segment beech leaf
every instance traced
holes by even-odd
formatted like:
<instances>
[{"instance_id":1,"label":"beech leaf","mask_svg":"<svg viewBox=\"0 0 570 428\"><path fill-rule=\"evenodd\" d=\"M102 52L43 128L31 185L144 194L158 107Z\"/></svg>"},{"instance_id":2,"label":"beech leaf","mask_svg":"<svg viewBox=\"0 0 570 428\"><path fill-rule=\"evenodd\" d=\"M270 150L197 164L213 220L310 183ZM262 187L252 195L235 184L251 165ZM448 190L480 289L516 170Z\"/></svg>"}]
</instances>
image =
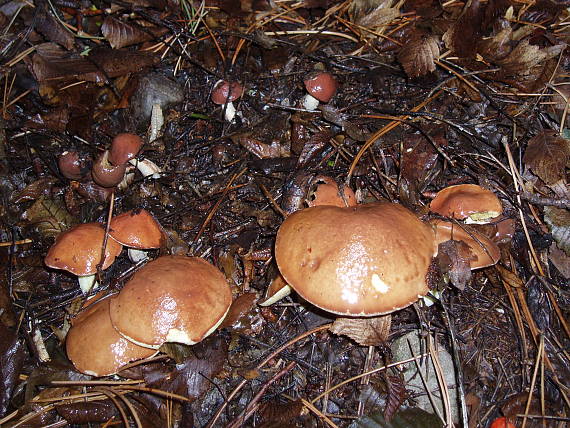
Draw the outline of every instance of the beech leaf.
<instances>
[{"instance_id":1,"label":"beech leaf","mask_svg":"<svg viewBox=\"0 0 570 428\"><path fill-rule=\"evenodd\" d=\"M565 177L564 171L570 161L570 141L560 136L555 131L546 130L529 140L527 148L523 157L523 162L541 179L547 184L553 184Z\"/></svg>"},{"instance_id":2,"label":"beech leaf","mask_svg":"<svg viewBox=\"0 0 570 428\"><path fill-rule=\"evenodd\" d=\"M557 244L559 248L563 250L568 255L570 255L570 211L563 209L547 206L544 209L544 218L549 230Z\"/></svg>"},{"instance_id":3,"label":"beech leaf","mask_svg":"<svg viewBox=\"0 0 570 428\"><path fill-rule=\"evenodd\" d=\"M112 48L117 49L151 40L154 37L134 24L124 22L109 16L104 21L101 30L103 35L109 42Z\"/></svg>"},{"instance_id":4,"label":"beech leaf","mask_svg":"<svg viewBox=\"0 0 570 428\"><path fill-rule=\"evenodd\" d=\"M41 197L29 208L22 214L24 219L35 225L40 234L45 237L54 237L70 227L77 222L74 217L68 212L63 204L47 198Z\"/></svg>"},{"instance_id":5,"label":"beech leaf","mask_svg":"<svg viewBox=\"0 0 570 428\"><path fill-rule=\"evenodd\" d=\"M391 322L391 315L387 315L369 318L337 318L330 328L331 332L338 335L344 335L352 339L359 344L365 346L376 346L385 344L388 338Z\"/></svg>"},{"instance_id":6,"label":"beech leaf","mask_svg":"<svg viewBox=\"0 0 570 428\"><path fill-rule=\"evenodd\" d=\"M401 49L398 55L398 59L402 65L407 75L412 78L421 76L433 72L436 66L434 61L439 57L440 51L438 41L435 36L423 33L424 34L415 34Z\"/></svg>"}]
</instances>

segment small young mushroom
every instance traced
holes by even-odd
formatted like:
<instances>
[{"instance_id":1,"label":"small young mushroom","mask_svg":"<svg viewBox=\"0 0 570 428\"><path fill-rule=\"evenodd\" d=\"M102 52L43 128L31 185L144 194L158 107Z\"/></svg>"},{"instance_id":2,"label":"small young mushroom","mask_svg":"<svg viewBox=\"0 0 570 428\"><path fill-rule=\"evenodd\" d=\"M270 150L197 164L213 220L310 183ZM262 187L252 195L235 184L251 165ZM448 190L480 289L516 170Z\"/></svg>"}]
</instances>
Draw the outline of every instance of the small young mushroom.
<instances>
[{"instance_id":1,"label":"small young mushroom","mask_svg":"<svg viewBox=\"0 0 570 428\"><path fill-rule=\"evenodd\" d=\"M437 220L431 220L430 222L434 228L436 244L438 245L449 240L461 241L468 245L473 257L470 261L470 266L471 270L487 267L496 264L500 258L500 250L496 244L489 238L473 229L463 225L460 225L445 221Z\"/></svg>"},{"instance_id":2,"label":"small young mushroom","mask_svg":"<svg viewBox=\"0 0 570 428\"><path fill-rule=\"evenodd\" d=\"M465 219L466 223L487 223L502 213L502 205L500 201L494 193L475 184L462 184L447 187L437 193L436 197L430 202L430 211L445 216L461 220Z\"/></svg>"},{"instance_id":3,"label":"small young mushroom","mask_svg":"<svg viewBox=\"0 0 570 428\"><path fill-rule=\"evenodd\" d=\"M327 72L317 72L303 82L308 93L306 94L302 101L303 107L307 110L315 110L318 106L320 102L327 103L336 93L338 86L337 82L333 75Z\"/></svg>"},{"instance_id":4,"label":"small young mushroom","mask_svg":"<svg viewBox=\"0 0 570 428\"><path fill-rule=\"evenodd\" d=\"M79 180L85 176L87 172L82 164L79 153L76 151L64 151L58 158L58 165L59 169L63 176L71 180Z\"/></svg>"},{"instance_id":5,"label":"small young mushroom","mask_svg":"<svg viewBox=\"0 0 570 428\"><path fill-rule=\"evenodd\" d=\"M134 263L147 258L145 250L161 248L164 238L161 226L149 212L143 209L138 209L125 212L112 218L110 224L110 234L112 238L128 248L129 257Z\"/></svg>"},{"instance_id":6,"label":"small young mushroom","mask_svg":"<svg viewBox=\"0 0 570 428\"><path fill-rule=\"evenodd\" d=\"M238 82L229 82L225 80L219 80L214 86L211 95L211 99L215 104L223 106L225 114L225 119L230 122L234 119L236 112L233 102L242 96L243 92L243 86Z\"/></svg>"},{"instance_id":7,"label":"small young mushroom","mask_svg":"<svg viewBox=\"0 0 570 428\"><path fill-rule=\"evenodd\" d=\"M127 164L112 165L109 161L109 151L104 151L93 164L91 172L93 181L103 187L109 188L117 186L122 181L126 171Z\"/></svg>"},{"instance_id":8,"label":"small young mushroom","mask_svg":"<svg viewBox=\"0 0 570 428\"><path fill-rule=\"evenodd\" d=\"M308 208L291 214L282 224L276 237L275 254L279 270L289 285L303 298L314 305L329 312L346 316L361 316L368 317L386 314L406 307L425 295L429 289L425 278L433 258L437 253L433 230L421 221L411 212L398 204L386 203L370 203L351 207L319 206Z\"/></svg>"},{"instance_id":9,"label":"small young mushroom","mask_svg":"<svg viewBox=\"0 0 570 428\"><path fill-rule=\"evenodd\" d=\"M113 325L118 332L129 340L142 346L156 349L166 342L176 342L190 345L201 341L215 330L224 318L232 302L232 294L225 277L217 268L201 258L180 256L162 256L149 263L135 273L110 305L110 316Z\"/></svg>"},{"instance_id":10,"label":"small young mushroom","mask_svg":"<svg viewBox=\"0 0 570 428\"><path fill-rule=\"evenodd\" d=\"M45 264L49 267L68 271L77 276L82 291L86 293L93 287L98 264L100 264L103 270L110 266L122 249L122 245L113 239L108 239L105 251L105 257L101 264L102 247L104 241L105 231L104 227L98 223L85 223L74 227L58 235L55 242L50 248L45 258Z\"/></svg>"},{"instance_id":11,"label":"small young mushroom","mask_svg":"<svg viewBox=\"0 0 570 428\"><path fill-rule=\"evenodd\" d=\"M121 165L125 164L137 156L137 155L141 149L143 142L141 138L137 135L128 133L121 133L114 137L111 143L111 147L109 151L108 160L112 165Z\"/></svg>"},{"instance_id":12,"label":"small young mushroom","mask_svg":"<svg viewBox=\"0 0 570 428\"><path fill-rule=\"evenodd\" d=\"M308 207L322 205L331 205L341 207L352 206L357 205L356 195L352 189L344 184L343 183L340 187L333 178L319 174L313 181L311 186L315 189L311 189L307 203Z\"/></svg>"},{"instance_id":13,"label":"small young mushroom","mask_svg":"<svg viewBox=\"0 0 570 428\"><path fill-rule=\"evenodd\" d=\"M72 326L66 337L66 348L68 356L78 371L93 376L105 376L115 374L123 366L132 361L153 356L156 350L139 346L129 341L122 336L113 328L109 313L110 297L90 305L72 321Z\"/></svg>"}]
</instances>

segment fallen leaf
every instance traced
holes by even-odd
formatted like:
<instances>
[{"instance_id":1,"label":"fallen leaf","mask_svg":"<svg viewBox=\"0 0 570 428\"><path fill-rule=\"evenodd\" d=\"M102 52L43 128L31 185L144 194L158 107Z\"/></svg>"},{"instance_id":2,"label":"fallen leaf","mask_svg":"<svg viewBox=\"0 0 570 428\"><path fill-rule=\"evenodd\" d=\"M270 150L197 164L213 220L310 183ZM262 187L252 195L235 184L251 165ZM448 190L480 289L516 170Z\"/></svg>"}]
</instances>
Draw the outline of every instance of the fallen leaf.
<instances>
[{"instance_id":1,"label":"fallen leaf","mask_svg":"<svg viewBox=\"0 0 570 428\"><path fill-rule=\"evenodd\" d=\"M385 344L388 338L391 322L391 315L385 315L369 318L337 318L330 328L331 332L337 335L344 335L352 339L359 344L365 346L376 346Z\"/></svg>"},{"instance_id":2,"label":"fallen leaf","mask_svg":"<svg viewBox=\"0 0 570 428\"><path fill-rule=\"evenodd\" d=\"M554 242L549 249L549 259L552 263L558 270L566 279L570 279L570 257L565 253L557 247L557 246Z\"/></svg>"},{"instance_id":3,"label":"fallen leaf","mask_svg":"<svg viewBox=\"0 0 570 428\"><path fill-rule=\"evenodd\" d=\"M0 417L5 414L11 399L13 390L17 383L24 361L25 355L23 343L19 342L17 333L0 323L0 413Z\"/></svg>"},{"instance_id":4,"label":"fallen leaf","mask_svg":"<svg viewBox=\"0 0 570 428\"><path fill-rule=\"evenodd\" d=\"M46 237L55 237L65 230L77 223L76 219L68 213L64 205L54 200L42 197L35 201L33 205L24 212L23 219L35 225L40 234Z\"/></svg>"},{"instance_id":5,"label":"fallen leaf","mask_svg":"<svg viewBox=\"0 0 570 428\"><path fill-rule=\"evenodd\" d=\"M558 208L546 206L544 209L544 218L549 230L560 249L564 251L568 255L570 255L570 211Z\"/></svg>"},{"instance_id":6,"label":"fallen leaf","mask_svg":"<svg viewBox=\"0 0 570 428\"><path fill-rule=\"evenodd\" d=\"M437 37L423 32L416 32L412 37L401 49L398 55L398 60L402 65L407 75L412 78L422 76L432 72L436 69L435 60L439 57L440 51Z\"/></svg>"},{"instance_id":7,"label":"fallen leaf","mask_svg":"<svg viewBox=\"0 0 570 428\"><path fill-rule=\"evenodd\" d=\"M471 279L471 272L470 263L474 256L466 242L454 240L449 240L439 244L437 258L441 273L448 275L452 284L462 291Z\"/></svg>"},{"instance_id":8,"label":"fallen leaf","mask_svg":"<svg viewBox=\"0 0 570 428\"><path fill-rule=\"evenodd\" d=\"M549 130L545 130L529 140L527 148L523 157L523 162L539 177L547 184L553 184L565 177L565 170L570 164L570 141L562 137L554 131Z\"/></svg>"},{"instance_id":9,"label":"fallen leaf","mask_svg":"<svg viewBox=\"0 0 570 428\"><path fill-rule=\"evenodd\" d=\"M102 33L109 42L112 48L117 49L128 46L141 43L153 39L152 35L135 24L121 21L111 16L107 16L105 19L101 28Z\"/></svg>"}]
</instances>

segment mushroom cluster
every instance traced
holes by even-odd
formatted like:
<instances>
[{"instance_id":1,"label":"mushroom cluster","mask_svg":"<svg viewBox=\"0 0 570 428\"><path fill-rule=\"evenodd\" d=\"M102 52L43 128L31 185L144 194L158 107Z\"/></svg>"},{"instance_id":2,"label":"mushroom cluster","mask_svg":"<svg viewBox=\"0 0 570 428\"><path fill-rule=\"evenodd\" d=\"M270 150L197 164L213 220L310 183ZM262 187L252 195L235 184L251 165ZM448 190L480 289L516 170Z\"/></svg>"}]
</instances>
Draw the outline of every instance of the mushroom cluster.
<instances>
[{"instance_id":1,"label":"mushroom cluster","mask_svg":"<svg viewBox=\"0 0 570 428\"><path fill-rule=\"evenodd\" d=\"M231 290L222 272L202 258L181 256L162 256L150 262L134 274L118 295L101 300L89 306L75 318L67 336L66 345L68 356L79 371L95 376L104 376L116 373L124 364L154 355L159 347L166 342L174 342L192 345L202 340L214 331L223 320L229 309L232 299ZM97 337L97 346L93 346L93 337Z\"/></svg>"},{"instance_id":2,"label":"mushroom cluster","mask_svg":"<svg viewBox=\"0 0 570 428\"><path fill-rule=\"evenodd\" d=\"M101 223L87 223L76 226L60 234L49 250L45 258L45 264L50 268L65 270L77 276L82 292L87 293L95 284L95 275L98 269L105 270L111 265L122 250L123 246L130 247L129 250L145 250L160 248L163 237L162 227L147 210L140 209L126 212L111 219L109 236L105 243L105 229ZM136 261L141 259L140 254L133 254L129 256ZM104 257L102 251L104 243L105 247Z\"/></svg>"},{"instance_id":3,"label":"mushroom cluster","mask_svg":"<svg viewBox=\"0 0 570 428\"><path fill-rule=\"evenodd\" d=\"M103 152L94 163L91 172L94 181L103 187L107 188L116 186L123 180L129 161L136 157L142 146L142 139L138 136L134 134L122 133L113 138L110 149Z\"/></svg>"}]
</instances>

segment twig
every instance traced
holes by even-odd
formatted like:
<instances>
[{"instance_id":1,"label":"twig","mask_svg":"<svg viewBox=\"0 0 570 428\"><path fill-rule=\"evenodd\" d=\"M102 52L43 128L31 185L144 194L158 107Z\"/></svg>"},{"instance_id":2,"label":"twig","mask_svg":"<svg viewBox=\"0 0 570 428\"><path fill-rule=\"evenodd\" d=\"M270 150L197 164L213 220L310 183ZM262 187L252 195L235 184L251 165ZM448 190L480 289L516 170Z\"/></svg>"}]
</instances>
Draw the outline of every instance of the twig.
<instances>
[{"instance_id":1,"label":"twig","mask_svg":"<svg viewBox=\"0 0 570 428\"><path fill-rule=\"evenodd\" d=\"M531 203L536 205L547 206L552 206L560 208L570 209L570 199L563 198L559 199L559 198L544 197L526 192L522 192L520 195L521 198Z\"/></svg>"}]
</instances>

